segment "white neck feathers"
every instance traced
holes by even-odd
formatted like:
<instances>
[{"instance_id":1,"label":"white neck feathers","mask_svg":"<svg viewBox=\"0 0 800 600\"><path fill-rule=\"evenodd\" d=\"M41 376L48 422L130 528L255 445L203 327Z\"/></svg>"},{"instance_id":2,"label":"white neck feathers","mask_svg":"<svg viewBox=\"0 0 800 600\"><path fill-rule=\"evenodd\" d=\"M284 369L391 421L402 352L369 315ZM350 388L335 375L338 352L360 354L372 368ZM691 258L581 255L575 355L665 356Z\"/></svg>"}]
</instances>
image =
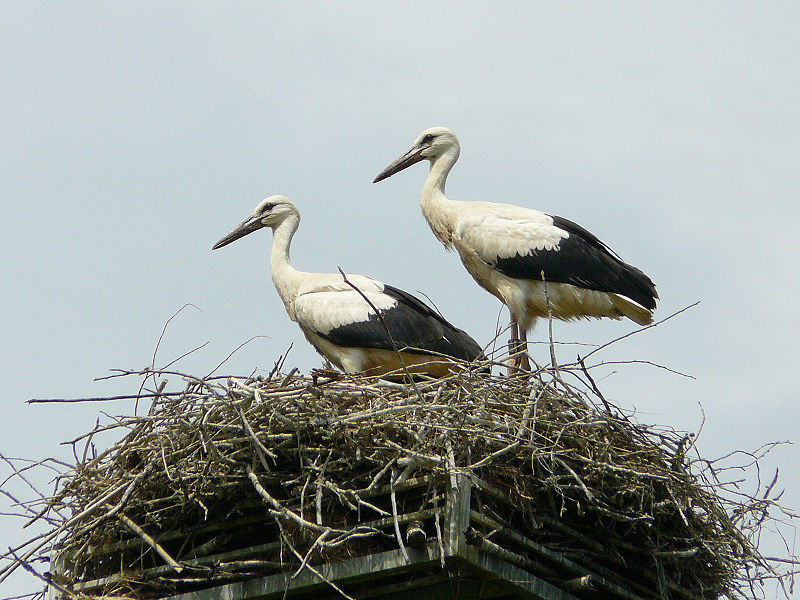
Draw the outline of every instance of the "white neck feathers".
<instances>
[{"instance_id":1,"label":"white neck feathers","mask_svg":"<svg viewBox=\"0 0 800 600\"><path fill-rule=\"evenodd\" d=\"M432 161L431 166L420 196L420 204L423 214L437 239L449 249L452 245L452 240L458 203L447 198L445 194L445 188L447 176L458 158L459 154L459 147L454 147Z\"/></svg>"},{"instance_id":2,"label":"white neck feathers","mask_svg":"<svg viewBox=\"0 0 800 600\"><path fill-rule=\"evenodd\" d=\"M273 239L270 260L271 276L276 289L288 312L292 317L291 305L295 298L302 279L302 273L295 269L290 262L290 246L292 238L299 225L299 216L291 215L273 229Z\"/></svg>"}]
</instances>

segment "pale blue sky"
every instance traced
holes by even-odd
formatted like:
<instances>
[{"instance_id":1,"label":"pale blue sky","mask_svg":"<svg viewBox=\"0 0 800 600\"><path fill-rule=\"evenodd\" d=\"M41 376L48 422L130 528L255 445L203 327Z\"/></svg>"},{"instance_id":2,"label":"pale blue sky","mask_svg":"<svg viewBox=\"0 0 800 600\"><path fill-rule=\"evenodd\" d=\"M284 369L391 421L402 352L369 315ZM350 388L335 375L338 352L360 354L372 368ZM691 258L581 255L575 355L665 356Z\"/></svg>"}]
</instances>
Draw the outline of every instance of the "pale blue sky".
<instances>
[{"instance_id":1,"label":"pale blue sky","mask_svg":"<svg viewBox=\"0 0 800 600\"><path fill-rule=\"evenodd\" d=\"M779 440L796 440L800 411L793 370L800 359L798 347L800 138L800 5L795 2L757 3L523 2L513 3L349 2L323 3L8 3L0 20L1 115L0 184L5 209L0 234L4 262L1 330L4 391L0 451L16 457L70 456L61 442L91 428L100 411L130 413L133 403L59 407L23 404L30 397L98 396L136 392L137 381L92 382L115 368L140 368L149 363L164 322L186 302L196 305L172 321L155 362L162 365L199 344L210 343L176 366L191 373L206 373L245 339L261 335L234 356L223 371L242 374L270 366L293 343L287 365L307 371L321 362L285 313L267 274L268 231L212 253L210 246L270 194L286 194L303 213L291 258L301 270L360 272L432 298L447 318L484 344L491 340L500 307L432 237L416 203L426 170L421 164L375 186L370 181L427 126L448 125L461 139L462 153L447 185L451 198L502 201L538 208L578 221L653 278L661 295L660 318L699 300L702 304L673 321L606 350L602 359L651 361L695 376L693 380L639 364L608 369L600 388L621 406L638 409L645 421L696 430L706 412L701 448L711 456ZM557 340L600 344L635 328L625 321L554 325ZM786 504L800 508L797 445L777 449L768 465L782 467ZM23 539L18 522L0 518L3 547ZM23 574L5 585L0 595L10 596L38 586ZM562 360L573 360L580 347L559 347ZM534 357L547 360L546 348L534 347ZM541 326L530 337L544 340L547 327Z\"/></svg>"}]
</instances>

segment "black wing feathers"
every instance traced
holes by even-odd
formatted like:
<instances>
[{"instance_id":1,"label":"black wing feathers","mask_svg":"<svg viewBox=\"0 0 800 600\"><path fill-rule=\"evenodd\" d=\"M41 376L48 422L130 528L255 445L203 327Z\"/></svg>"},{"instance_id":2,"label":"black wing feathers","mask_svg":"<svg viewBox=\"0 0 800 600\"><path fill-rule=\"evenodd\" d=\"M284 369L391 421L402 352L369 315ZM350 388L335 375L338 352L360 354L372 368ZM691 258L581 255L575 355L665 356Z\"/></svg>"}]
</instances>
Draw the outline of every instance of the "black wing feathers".
<instances>
[{"instance_id":1,"label":"black wing feathers","mask_svg":"<svg viewBox=\"0 0 800 600\"><path fill-rule=\"evenodd\" d=\"M569 237L562 240L558 250L532 250L529 254L497 259L494 266L502 273L510 277L539 280L543 270L547 281L568 284L597 291L621 294L633 300L649 310L655 309L658 296L653 283L648 276L639 269L622 261L608 246L591 233L576 223L561 217L553 216L553 225L570 233Z\"/></svg>"},{"instance_id":2,"label":"black wing feathers","mask_svg":"<svg viewBox=\"0 0 800 600\"><path fill-rule=\"evenodd\" d=\"M384 293L398 300L397 306L380 312L399 350L414 348L420 353L439 354L462 360L472 361L482 356L481 346L465 332L453 326L427 305L413 295L392 286L385 285ZM393 350L383 323L374 313L365 321L353 323L335 328L323 337L340 346Z\"/></svg>"}]
</instances>

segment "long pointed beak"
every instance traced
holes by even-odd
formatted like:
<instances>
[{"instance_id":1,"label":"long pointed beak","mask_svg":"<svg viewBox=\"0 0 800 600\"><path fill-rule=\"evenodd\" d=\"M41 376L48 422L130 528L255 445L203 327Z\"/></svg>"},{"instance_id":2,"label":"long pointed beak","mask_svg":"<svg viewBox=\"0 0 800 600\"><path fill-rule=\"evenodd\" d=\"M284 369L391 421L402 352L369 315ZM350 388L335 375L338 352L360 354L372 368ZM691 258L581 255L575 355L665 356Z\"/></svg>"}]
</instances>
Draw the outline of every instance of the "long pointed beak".
<instances>
[{"instance_id":1,"label":"long pointed beak","mask_svg":"<svg viewBox=\"0 0 800 600\"><path fill-rule=\"evenodd\" d=\"M423 149L415 146L410 149L389 165L384 170L379 173L373 181L373 183L379 182L412 165L424 159L421 153Z\"/></svg>"},{"instance_id":2,"label":"long pointed beak","mask_svg":"<svg viewBox=\"0 0 800 600\"><path fill-rule=\"evenodd\" d=\"M241 223L230 232L214 244L212 249L215 250L231 243L236 240L262 228L265 226L262 222L260 217L256 215L253 215Z\"/></svg>"}]
</instances>

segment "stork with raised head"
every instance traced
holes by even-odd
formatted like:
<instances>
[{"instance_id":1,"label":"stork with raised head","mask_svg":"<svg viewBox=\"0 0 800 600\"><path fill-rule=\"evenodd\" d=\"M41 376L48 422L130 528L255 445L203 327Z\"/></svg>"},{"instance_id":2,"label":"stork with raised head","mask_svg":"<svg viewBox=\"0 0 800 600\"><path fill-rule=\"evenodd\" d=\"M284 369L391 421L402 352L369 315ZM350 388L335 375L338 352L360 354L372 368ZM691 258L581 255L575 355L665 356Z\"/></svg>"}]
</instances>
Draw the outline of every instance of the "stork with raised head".
<instances>
[{"instance_id":1,"label":"stork with raised head","mask_svg":"<svg viewBox=\"0 0 800 600\"><path fill-rule=\"evenodd\" d=\"M347 282L341 274L315 273L299 271L292 266L289 255L291 240L299 226L300 215L296 206L285 196L275 195L261 201L250 216L214 245L212 249L218 249L261 228L268 227L274 231L270 262L272 280L291 320L296 321L307 339L317 351L345 372L381 375L403 369L397 350L411 372L437 377L452 373L455 367L453 360L472 361L483 357L481 347L468 334L452 325L435 311L413 295L366 276L347 274Z\"/></svg>"},{"instance_id":2,"label":"stork with raised head","mask_svg":"<svg viewBox=\"0 0 800 600\"><path fill-rule=\"evenodd\" d=\"M511 351L527 342L527 333L537 318L550 315L563 320L593 317L628 318L641 325L651 324L658 296L652 280L639 269L624 262L594 235L574 222L533 209L513 205L488 202L465 202L448 199L445 194L446 178L460 155L459 140L449 128L435 127L422 131L410 149L379 173L374 182L378 182L422 160L430 161L430 169L419 198L422 211L435 236L448 250L455 248L467 270L478 283L508 307L511 315ZM522 352L515 366L529 367L526 354Z\"/></svg>"}]
</instances>

